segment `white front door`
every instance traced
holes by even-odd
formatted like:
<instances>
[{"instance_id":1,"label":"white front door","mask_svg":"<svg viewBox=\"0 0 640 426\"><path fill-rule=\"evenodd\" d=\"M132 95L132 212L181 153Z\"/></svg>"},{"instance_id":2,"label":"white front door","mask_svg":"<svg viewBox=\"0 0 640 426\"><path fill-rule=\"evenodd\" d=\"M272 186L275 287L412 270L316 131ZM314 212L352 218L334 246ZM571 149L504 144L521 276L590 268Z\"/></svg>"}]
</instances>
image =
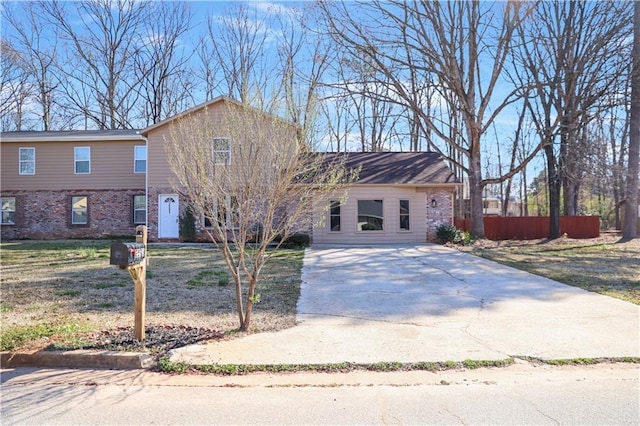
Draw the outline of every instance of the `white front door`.
<instances>
[{"instance_id":1,"label":"white front door","mask_svg":"<svg viewBox=\"0 0 640 426\"><path fill-rule=\"evenodd\" d=\"M179 238L179 198L177 194L170 194L168 195L159 195L158 222L158 238Z\"/></svg>"}]
</instances>

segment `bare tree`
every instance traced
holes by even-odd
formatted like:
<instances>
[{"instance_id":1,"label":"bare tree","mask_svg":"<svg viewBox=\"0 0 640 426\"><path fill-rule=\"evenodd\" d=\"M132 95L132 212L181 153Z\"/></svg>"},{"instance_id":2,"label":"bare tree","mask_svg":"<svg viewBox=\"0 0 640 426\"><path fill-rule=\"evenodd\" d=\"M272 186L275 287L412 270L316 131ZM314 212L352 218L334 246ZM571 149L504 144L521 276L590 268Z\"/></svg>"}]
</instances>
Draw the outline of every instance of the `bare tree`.
<instances>
[{"instance_id":1,"label":"bare tree","mask_svg":"<svg viewBox=\"0 0 640 426\"><path fill-rule=\"evenodd\" d=\"M42 1L38 3L48 22L56 27L64 41L69 44L65 47L69 53L65 63L59 69L63 76L63 84L70 106L94 125L101 129L130 128L134 115L134 111L138 103L137 89L142 77L135 72L134 57L138 54L137 45L138 37L148 19L153 19L146 14L148 5L148 1L124 0L85 0L77 3L62 3L58 1ZM73 9L74 15L70 16L69 9Z\"/></svg>"},{"instance_id":2,"label":"bare tree","mask_svg":"<svg viewBox=\"0 0 640 426\"><path fill-rule=\"evenodd\" d=\"M16 131L25 130L23 126L25 119L24 114L25 105L31 94L30 86L28 82L28 75L25 71L25 67L27 67L20 53L6 39L0 39L1 78L0 83L0 124L2 131Z\"/></svg>"},{"instance_id":3,"label":"bare tree","mask_svg":"<svg viewBox=\"0 0 640 426\"><path fill-rule=\"evenodd\" d=\"M330 47L327 43L326 37L313 32L307 25L307 21L314 21L314 8L294 8L282 13L278 16L279 32L277 51L279 61L278 72L282 77L281 94L284 98L285 117L299 127L299 141L308 144L310 150L315 150L319 143L319 136L321 131L318 127L321 110L320 90L322 81L332 59Z\"/></svg>"},{"instance_id":4,"label":"bare tree","mask_svg":"<svg viewBox=\"0 0 640 426\"><path fill-rule=\"evenodd\" d=\"M386 80L380 82L393 90L392 100L404 106L419 116L421 125L444 143L443 147L431 146L467 172L470 187L471 233L477 237L484 238L482 188L487 182L482 179L481 145L486 131L504 108L516 99L515 92L500 95L495 90L500 81L515 30L522 22L521 4L511 2L489 7L478 2L462 2L374 1L357 3L357 13L353 13L354 3L321 2L331 36L344 48L355 56L364 58L376 69L383 73ZM422 85L425 79L437 86L439 99L460 113L460 127L453 129L450 122L437 122L411 92L409 80ZM458 163L458 153L464 157L464 163Z\"/></svg>"},{"instance_id":5,"label":"bare tree","mask_svg":"<svg viewBox=\"0 0 640 426\"><path fill-rule=\"evenodd\" d=\"M222 115L213 115L207 110L200 114L188 115L178 120L167 141L168 156L172 170L176 177L175 188L186 196L191 209L210 239L221 249L227 266L235 283L237 311L241 330L248 330L253 307L261 298L255 291L262 268L275 251L267 250L267 246L278 238L283 241L298 230L310 228L311 206L344 189L351 180L341 163L327 167L320 161L321 157L305 153L305 147L299 144L296 126L251 108L228 101Z\"/></svg>"},{"instance_id":6,"label":"bare tree","mask_svg":"<svg viewBox=\"0 0 640 426\"><path fill-rule=\"evenodd\" d=\"M140 46L134 58L137 72L142 78L137 89L143 101L143 118L146 125L156 123L170 116L185 110L193 101L191 97L193 89L189 74L188 63L193 53L187 52L185 46L181 41L181 37L185 36L191 28L191 21L192 17L187 5L183 3L158 2L151 5L150 14L154 17L145 23L146 32L138 43Z\"/></svg>"},{"instance_id":7,"label":"bare tree","mask_svg":"<svg viewBox=\"0 0 640 426\"><path fill-rule=\"evenodd\" d=\"M38 106L40 111L38 112L40 127L45 131L54 129L52 110L55 104L54 95L58 83L54 72L56 63L57 47L55 35L45 34L46 27L42 23L34 3L26 2L18 5L6 5L3 9L3 17L12 28L13 40L13 47L20 52L25 74L29 80L33 95L31 99L34 104ZM16 11L14 7L20 7L20 12Z\"/></svg>"},{"instance_id":8,"label":"bare tree","mask_svg":"<svg viewBox=\"0 0 640 426\"><path fill-rule=\"evenodd\" d=\"M547 165L550 209L550 238L560 237L559 221L561 208L561 194L564 193L565 214L576 214L576 197L581 179L581 160L585 142L583 130L596 115L611 106L602 102L608 92L616 91L623 71L619 60L625 47L629 26L628 20L630 3L602 2L541 2L535 3L534 14L527 24L517 28L522 42L515 53L514 74L518 76L518 81L533 91L526 104L543 145Z\"/></svg>"},{"instance_id":9,"label":"bare tree","mask_svg":"<svg viewBox=\"0 0 640 426\"><path fill-rule=\"evenodd\" d=\"M272 81L273 71L270 67L266 46L269 31L266 19L243 3L231 5L223 16L209 16L207 22L207 31L200 41L199 57L202 62L202 69L206 84L207 97L226 96L266 111L272 106L266 104L275 98L269 91L269 82ZM280 82L276 78L278 90Z\"/></svg>"},{"instance_id":10,"label":"bare tree","mask_svg":"<svg viewBox=\"0 0 640 426\"><path fill-rule=\"evenodd\" d=\"M639 199L638 199L640 172L639 166L640 156L640 3L634 1L633 24L633 41L631 83L631 97L630 120L629 143L629 152L627 174L627 192L625 207L625 220L623 226L623 239L630 240L637 237L637 228Z\"/></svg>"}]
</instances>

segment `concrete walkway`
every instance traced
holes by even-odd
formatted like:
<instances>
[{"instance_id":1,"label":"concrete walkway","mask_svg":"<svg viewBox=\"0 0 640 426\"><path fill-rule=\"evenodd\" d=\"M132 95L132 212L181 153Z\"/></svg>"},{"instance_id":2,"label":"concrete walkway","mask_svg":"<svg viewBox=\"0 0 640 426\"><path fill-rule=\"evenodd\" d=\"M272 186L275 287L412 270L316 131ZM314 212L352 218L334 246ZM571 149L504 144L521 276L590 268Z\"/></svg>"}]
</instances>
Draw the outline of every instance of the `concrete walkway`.
<instances>
[{"instance_id":1,"label":"concrete walkway","mask_svg":"<svg viewBox=\"0 0 640 426\"><path fill-rule=\"evenodd\" d=\"M260 333L233 340L185 347L173 351L170 359L195 364L304 364L350 362L355 363L484 360L498 360L513 356L528 356L549 359L588 357L607 357L640 356L640 306L569 286L438 245L422 245L340 246L313 246L305 255L298 311L299 326L276 333Z\"/></svg>"}]
</instances>

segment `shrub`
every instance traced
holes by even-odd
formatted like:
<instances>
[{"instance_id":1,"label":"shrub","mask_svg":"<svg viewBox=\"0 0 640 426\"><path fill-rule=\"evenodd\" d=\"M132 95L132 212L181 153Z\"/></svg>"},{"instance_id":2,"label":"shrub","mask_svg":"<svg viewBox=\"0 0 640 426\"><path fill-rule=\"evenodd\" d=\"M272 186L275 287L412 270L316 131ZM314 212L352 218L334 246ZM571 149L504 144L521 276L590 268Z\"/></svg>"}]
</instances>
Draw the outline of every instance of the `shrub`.
<instances>
[{"instance_id":1,"label":"shrub","mask_svg":"<svg viewBox=\"0 0 640 426\"><path fill-rule=\"evenodd\" d=\"M437 238L439 239L441 243L445 244L446 243L453 243L459 230L454 225L448 224L442 224L437 227L436 234Z\"/></svg>"},{"instance_id":2,"label":"shrub","mask_svg":"<svg viewBox=\"0 0 640 426\"><path fill-rule=\"evenodd\" d=\"M181 239L184 241L190 242L195 241L196 233L196 224L195 217L191 209L192 208L187 207L184 212L181 216L179 226L179 231Z\"/></svg>"},{"instance_id":3,"label":"shrub","mask_svg":"<svg viewBox=\"0 0 640 426\"><path fill-rule=\"evenodd\" d=\"M466 231L461 230L450 224L442 224L437 227L436 234L440 242L444 244L448 243L464 245L469 245L473 243L473 239L470 233Z\"/></svg>"},{"instance_id":4,"label":"shrub","mask_svg":"<svg viewBox=\"0 0 640 426\"><path fill-rule=\"evenodd\" d=\"M301 248L308 247L311 241L309 235L304 233L295 233L290 236L282 243L281 247L286 248Z\"/></svg>"}]
</instances>

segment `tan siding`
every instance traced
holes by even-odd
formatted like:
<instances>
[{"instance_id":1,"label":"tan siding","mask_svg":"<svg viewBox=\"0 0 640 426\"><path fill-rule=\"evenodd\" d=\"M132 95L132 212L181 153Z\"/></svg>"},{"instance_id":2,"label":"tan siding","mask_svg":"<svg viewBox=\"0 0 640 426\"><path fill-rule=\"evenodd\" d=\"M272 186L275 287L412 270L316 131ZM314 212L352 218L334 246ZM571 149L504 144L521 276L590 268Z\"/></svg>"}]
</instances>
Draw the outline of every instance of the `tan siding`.
<instances>
[{"instance_id":1,"label":"tan siding","mask_svg":"<svg viewBox=\"0 0 640 426\"><path fill-rule=\"evenodd\" d=\"M328 212L322 212L323 218L322 225L314 227L313 236L314 243L343 243L356 244L381 243L426 242L426 213L425 196L412 188L385 186L361 186L355 185L349 192L346 204L342 206L341 215L341 232L329 232L329 219ZM384 231L357 231L357 203L358 199L383 199ZM410 201L410 231L401 231L399 223L399 199L406 199ZM315 220L319 219L318 214L319 209L316 209Z\"/></svg>"},{"instance_id":2,"label":"tan siding","mask_svg":"<svg viewBox=\"0 0 640 426\"><path fill-rule=\"evenodd\" d=\"M148 168L149 172L148 181L149 187L170 187L176 183L172 178L173 174L168 157L166 146L182 133L189 133L189 128L180 127L180 122L176 121L154 128L147 134L148 144ZM238 153L233 152L235 146L233 139L234 135L229 135L227 128L228 123L222 124L230 109L239 108L236 106L221 102L210 106L205 110L197 111L194 116L202 119L207 129L204 133L208 134L214 137L231 138L231 167L244 167L251 166L238 160ZM272 117L262 114L242 115L240 119L256 120L249 123L237 123L241 127L238 132L234 129L233 133L249 140L268 139L265 135L272 123ZM295 128L291 126L291 133L288 137L278 136L282 140L291 140L294 135ZM216 125L220 128L220 132L216 132Z\"/></svg>"},{"instance_id":3,"label":"tan siding","mask_svg":"<svg viewBox=\"0 0 640 426\"><path fill-rule=\"evenodd\" d=\"M171 187L174 183L171 178L173 175L167 156L165 145L176 133L174 123L170 122L165 125L152 129L147 136L148 142L147 154L148 158L147 162L148 168L148 183L149 187ZM228 107L223 103L211 105L207 110L209 123L220 121L225 108ZM227 136L221 134L220 137Z\"/></svg>"},{"instance_id":4,"label":"tan siding","mask_svg":"<svg viewBox=\"0 0 640 426\"><path fill-rule=\"evenodd\" d=\"M54 190L77 189L136 189L145 187L145 173L133 173L134 161L134 145L144 145L144 141L115 141L73 142L6 142L1 144L1 180L2 190ZM18 175L18 153L20 147L35 147L36 171L35 175ZM87 146L91 148L91 174L74 174L74 147Z\"/></svg>"}]
</instances>

